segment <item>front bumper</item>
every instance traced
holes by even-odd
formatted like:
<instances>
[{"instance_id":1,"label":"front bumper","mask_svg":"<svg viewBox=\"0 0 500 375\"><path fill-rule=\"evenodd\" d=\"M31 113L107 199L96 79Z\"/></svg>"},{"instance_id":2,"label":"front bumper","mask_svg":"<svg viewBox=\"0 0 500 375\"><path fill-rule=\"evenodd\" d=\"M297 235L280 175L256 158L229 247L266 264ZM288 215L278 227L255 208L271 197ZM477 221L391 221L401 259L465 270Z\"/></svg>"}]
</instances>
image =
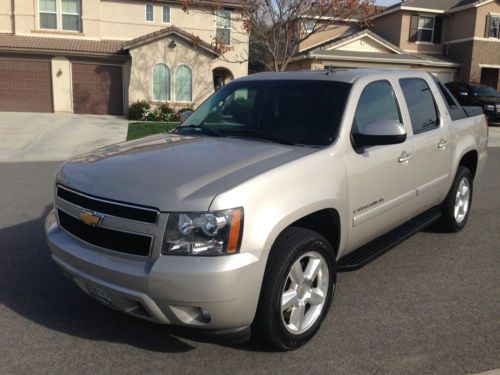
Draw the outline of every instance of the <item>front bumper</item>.
<instances>
[{"instance_id":1,"label":"front bumper","mask_svg":"<svg viewBox=\"0 0 500 375\"><path fill-rule=\"evenodd\" d=\"M264 267L256 256L250 253L241 253L228 256L210 257L175 256L159 256L155 258L139 259L106 252L73 236L60 227L53 210L48 216L45 223L48 244L52 253L52 258L65 274L75 281L82 290L101 302L115 309L137 317L164 324L174 324L213 330L233 330L249 326L253 320L258 302Z\"/></svg>"}]
</instances>

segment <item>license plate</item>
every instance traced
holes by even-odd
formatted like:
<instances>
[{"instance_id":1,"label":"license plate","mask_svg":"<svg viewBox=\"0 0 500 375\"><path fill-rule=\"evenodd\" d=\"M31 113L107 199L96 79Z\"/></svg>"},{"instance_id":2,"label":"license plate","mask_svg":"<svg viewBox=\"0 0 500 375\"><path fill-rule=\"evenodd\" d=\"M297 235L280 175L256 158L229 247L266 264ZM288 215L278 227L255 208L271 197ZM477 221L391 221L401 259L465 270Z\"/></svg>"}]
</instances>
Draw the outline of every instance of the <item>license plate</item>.
<instances>
[{"instance_id":1,"label":"license plate","mask_svg":"<svg viewBox=\"0 0 500 375\"><path fill-rule=\"evenodd\" d=\"M107 305L112 305L112 302L106 291L100 288L93 286L94 285L85 284L88 291L90 295Z\"/></svg>"}]
</instances>

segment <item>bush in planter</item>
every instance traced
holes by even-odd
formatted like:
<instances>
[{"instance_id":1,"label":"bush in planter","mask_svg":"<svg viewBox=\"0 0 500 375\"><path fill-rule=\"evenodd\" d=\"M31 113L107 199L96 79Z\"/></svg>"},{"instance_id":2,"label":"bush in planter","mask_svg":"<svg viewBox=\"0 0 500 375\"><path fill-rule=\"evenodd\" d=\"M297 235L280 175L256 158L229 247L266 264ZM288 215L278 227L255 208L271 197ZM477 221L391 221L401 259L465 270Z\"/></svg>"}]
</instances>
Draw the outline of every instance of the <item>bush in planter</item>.
<instances>
[{"instance_id":1,"label":"bush in planter","mask_svg":"<svg viewBox=\"0 0 500 375\"><path fill-rule=\"evenodd\" d=\"M173 109L166 103L164 103L160 105L159 104L158 109L164 114L165 120L168 120L173 113L174 113L174 109Z\"/></svg>"},{"instance_id":2,"label":"bush in planter","mask_svg":"<svg viewBox=\"0 0 500 375\"><path fill-rule=\"evenodd\" d=\"M143 116L145 110L149 110L151 108L151 104L148 102L144 100L139 100L129 105L128 110L128 119L133 120L140 120L144 117Z\"/></svg>"},{"instance_id":3,"label":"bush in planter","mask_svg":"<svg viewBox=\"0 0 500 375\"><path fill-rule=\"evenodd\" d=\"M156 107L148 109L146 109L143 113L142 121L167 121L169 116L165 114L160 108Z\"/></svg>"}]
</instances>

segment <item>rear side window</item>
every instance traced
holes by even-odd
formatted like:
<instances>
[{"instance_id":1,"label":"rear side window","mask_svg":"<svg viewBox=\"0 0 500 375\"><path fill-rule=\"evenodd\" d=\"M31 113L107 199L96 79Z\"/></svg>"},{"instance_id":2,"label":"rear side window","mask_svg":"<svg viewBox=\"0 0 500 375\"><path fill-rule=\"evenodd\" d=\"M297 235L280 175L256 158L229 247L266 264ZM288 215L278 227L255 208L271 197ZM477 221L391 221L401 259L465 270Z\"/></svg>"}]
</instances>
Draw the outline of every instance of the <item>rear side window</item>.
<instances>
[{"instance_id":1,"label":"rear side window","mask_svg":"<svg viewBox=\"0 0 500 375\"><path fill-rule=\"evenodd\" d=\"M444 99L446 104L449 111L450 116L453 121L462 119L467 117L464 111L461 107L456 100L447 89L440 81L436 80L435 81Z\"/></svg>"},{"instance_id":2,"label":"rear side window","mask_svg":"<svg viewBox=\"0 0 500 375\"><path fill-rule=\"evenodd\" d=\"M435 129L435 128L439 127L439 117L436 105L432 94L428 85L425 80L418 78L412 78L408 79L401 79L400 83L405 99L408 108L414 134L416 134Z\"/></svg>"},{"instance_id":3,"label":"rear side window","mask_svg":"<svg viewBox=\"0 0 500 375\"><path fill-rule=\"evenodd\" d=\"M366 86L361 95L356 110L352 132L355 133L362 133L366 124L376 121L383 120L391 120L401 122L401 119L398 104L392 87L388 81L376 81Z\"/></svg>"}]
</instances>

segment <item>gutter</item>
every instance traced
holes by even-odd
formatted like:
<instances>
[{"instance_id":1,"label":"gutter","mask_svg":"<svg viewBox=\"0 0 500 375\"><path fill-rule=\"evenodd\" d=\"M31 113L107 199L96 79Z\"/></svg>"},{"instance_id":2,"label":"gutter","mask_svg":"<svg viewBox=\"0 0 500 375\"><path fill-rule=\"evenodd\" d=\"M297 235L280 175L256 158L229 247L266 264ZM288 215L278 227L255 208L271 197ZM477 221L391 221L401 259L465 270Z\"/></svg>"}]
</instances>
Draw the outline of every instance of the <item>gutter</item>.
<instances>
[{"instance_id":1,"label":"gutter","mask_svg":"<svg viewBox=\"0 0 500 375\"><path fill-rule=\"evenodd\" d=\"M39 55L48 56L58 56L65 55L69 56L105 58L125 61L129 59L130 55L127 53L119 54L121 53L110 53L88 52L82 51L60 50L50 50L44 49L26 48L0 47L0 52L4 53L21 54Z\"/></svg>"},{"instance_id":2,"label":"gutter","mask_svg":"<svg viewBox=\"0 0 500 375\"><path fill-rule=\"evenodd\" d=\"M330 60L355 61L378 62L382 62L402 64L412 64L426 66L449 67L459 68L462 65L458 63L446 62L435 62L427 60L418 60L410 59L412 60L398 59L380 58L364 57L342 56L323 55L319 54L309 55L312 57Z\"/></svg>"}]
</instances>

